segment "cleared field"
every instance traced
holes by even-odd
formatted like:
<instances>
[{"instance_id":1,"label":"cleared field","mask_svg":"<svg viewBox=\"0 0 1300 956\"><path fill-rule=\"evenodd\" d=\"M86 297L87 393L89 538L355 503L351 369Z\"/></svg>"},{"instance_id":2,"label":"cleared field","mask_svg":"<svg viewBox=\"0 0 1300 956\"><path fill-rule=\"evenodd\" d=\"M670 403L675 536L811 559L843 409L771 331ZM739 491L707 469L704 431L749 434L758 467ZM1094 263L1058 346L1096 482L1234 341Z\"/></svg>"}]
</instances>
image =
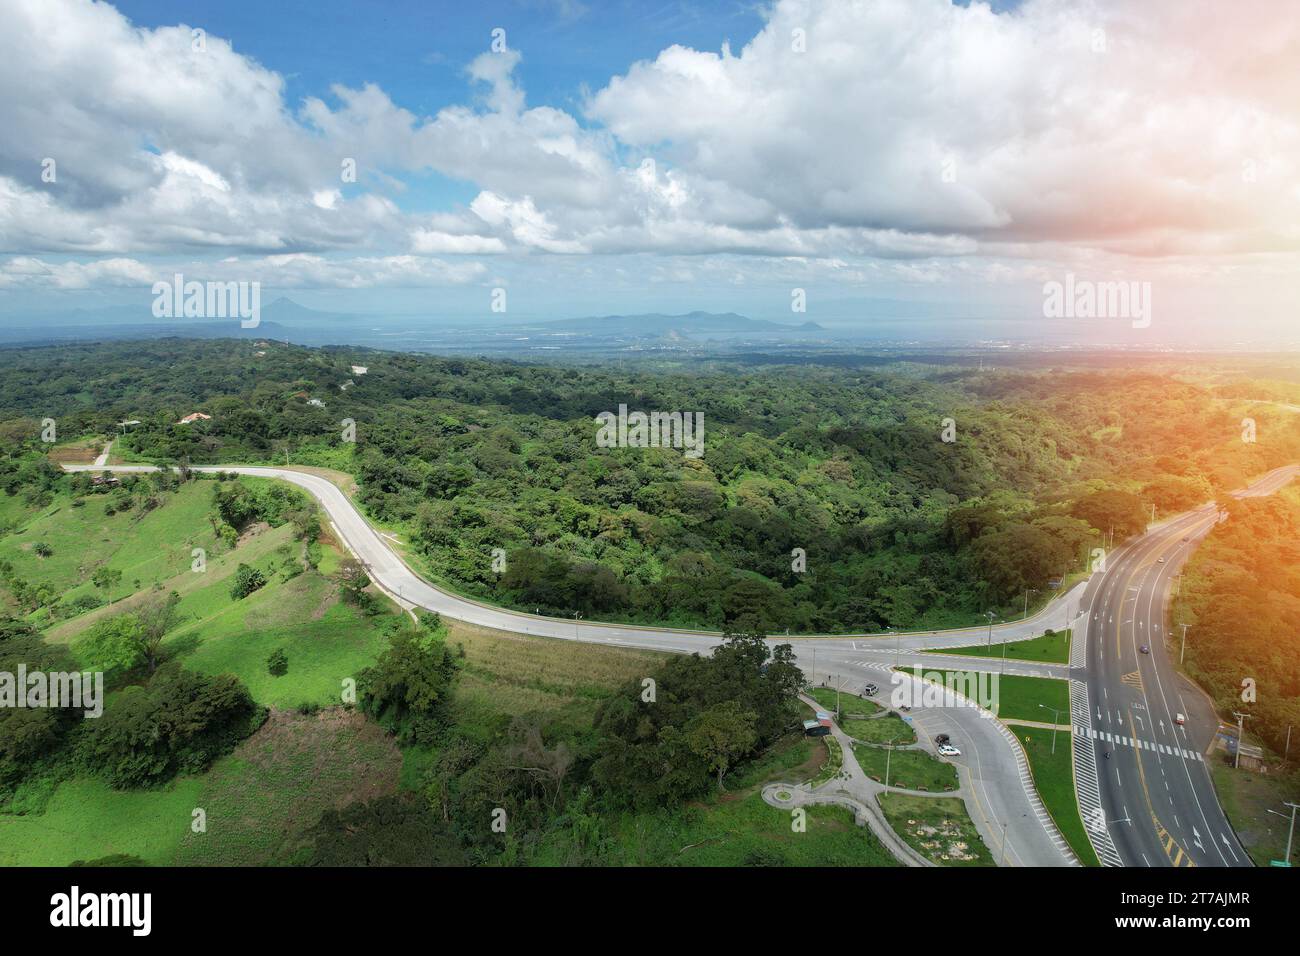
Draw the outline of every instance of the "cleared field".
<instances>
[{"instance_id":1,"label":"cleared field","mask_svg":"<svg viewBox=\"0 0 1300 956\"><path fill-rule=\"evenodd\" d=\"M402 757L394 742L375 724L354 711L335 709L308 716L279 712L229 756L216 764L203 778L202 805L207 812L207 833L186 832L173 861L181 865L286 865L306 845L302 833L317 822L324 811L396 792Z\"/></svg>"},{"instance_id":2,"label":"cleared field","mask_svg":"<svg viewBox=\"0 0 1300 956\"><path fill-rule=\"evenodd\" d=\"M315 823L326 809L395 790L401 757L384 733L357 715L339 710L307 717L280 713L202 776L181 778L160 790L115 791L95 778L78 778L59 784L43 813L20 816L0 815L0 866L65 866L76 860L89 860L112 854L130 854L155 865L195 864L238 865L284 863L299 844L302 832ZM207 833L193 833L194 810L205 811Z\"/></svg>"},{"instance_id":3,"label":"cleared field","mask_svg":"<svg viewBox=\"0 0 1300 956\"><path fill-rule=\"evenodd\" d=\"M448 621L448 646L464 648L465 658L455 700L457 722L470 731L490 724L493 715L534 712L543 718L558 719L569 728L589 725L597 705L625 681L649 675L663 655L656 652L578 644L566 641L533 637Z\"/></svg>"},{"instance_id":4,"label":"cleared field","mask_svg":"<svg viewBox=\"0 0 1300 956\"><path fill-rule=\"evenodd\" d=\"M883 792L878 798L881 807L892 828L918 852L939 865L961 867L995 865L995 860L976 829L960 799L940 797L920 797Z\"/></svg>"}]
</instances>

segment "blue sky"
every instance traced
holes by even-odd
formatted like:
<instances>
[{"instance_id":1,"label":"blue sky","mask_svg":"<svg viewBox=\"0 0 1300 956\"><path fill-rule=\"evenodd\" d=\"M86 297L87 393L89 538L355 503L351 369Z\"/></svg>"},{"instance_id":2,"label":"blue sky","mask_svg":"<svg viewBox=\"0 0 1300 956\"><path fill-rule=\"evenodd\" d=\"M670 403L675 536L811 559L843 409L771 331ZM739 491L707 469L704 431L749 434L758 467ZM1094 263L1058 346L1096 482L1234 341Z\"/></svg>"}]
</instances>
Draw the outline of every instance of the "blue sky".
<instances>
[{"instance_id":1,"label":"blue sky","mask_svg":"<svg viewBox=\"0 0 1300 956\"><path fill-rule=\"evenodd\" d=\"M483 312L493 289L506 288L518 317L703 309L788 318L792 289L808 290L809 319L871 321L890 300L938 303L953 316L1041 319L1044 286L1073 274L1090 281L1151 283L1165 316L1144 335L1179 340L1193 327L1276 336L1300 291L1300 130L1293 104L1300 100L1300 24L1282 22L1267 0L1242 0L1237 15L1212 26L1178 0L1030 0L989 4L940 0L775 0L771 4L538 0L500 3L202 0L10 0L0 54L0 315L150 302L151 283L180 271L199 280L247 280L321 309L463 317ZM1254 25L1268 15L1275 26L1264 46Z\"/></svg>"}]
</instances>

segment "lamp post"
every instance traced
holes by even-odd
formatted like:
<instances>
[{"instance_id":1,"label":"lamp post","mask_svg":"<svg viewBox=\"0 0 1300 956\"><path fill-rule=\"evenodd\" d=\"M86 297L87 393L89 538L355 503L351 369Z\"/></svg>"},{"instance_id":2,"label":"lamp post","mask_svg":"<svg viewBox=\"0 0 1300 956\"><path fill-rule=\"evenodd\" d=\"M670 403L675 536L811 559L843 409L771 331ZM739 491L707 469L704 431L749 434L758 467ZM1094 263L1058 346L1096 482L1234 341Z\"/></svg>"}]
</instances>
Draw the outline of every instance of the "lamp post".
<instances>
[{"instance_id":1,"label":"lamp post","mask_svg":"<svg viewBox=\"0 0 1300 956\"><path fill-rule=\"evenodd\" d=\"M1037 706L1041 708L1053 711L1054 715L1052 743L1050 752L1054 755L1055 750L1056 732L1057 725L1059 724L1059 714L1065 712L1065 710L1050 707L1041 703Z\"/></svg>"},{"instance_id":2,"label":"lamp post","mask_svg":"<svg viewBox=\"0 0 1300 956\"><path fill-rule=\"evenodd\" d=\"M994 611L986 611L985 613L989 620L988 635L986 641L986 646L991 648L991 639L993 622L997 615Z\"/></svg>"},{"instance_id":3,"label":"lamp post","mask_svg":"<svg viewBox=\"0 0 1300 956\"><path fill-rule=\"evenodd\" d=\"M1027 611L1028 595L1031 593L1039 593L1039 589L1029 588L1025 590L1024 599L1024 611L1022 616L1022 620L1027 619Z\"/></svg>"},{"instance_id":4,"label":"lamp post","mask_svg":"<svg viewBox=\"0 0 1300 956\"><path fill-rule=\"evenodd\" d=\"M1187 629L1191 625L1187 623L1179 622L1179 625L1182 629L1182 634L1180 650L1180 665L1182 665L1184 661Z\"/></svg>"},{"instance_id":5,"label":"lamp post","mask_svg":"<svg viewBox=\"0 0 1300 956\"><path fill-rule=\"evenodd\" d=\"M890 739L887 750L887 763L885 780L884 785L887 789L889 787L890 769L892 750L898 738Z\"/></svg>"}]
</instances>

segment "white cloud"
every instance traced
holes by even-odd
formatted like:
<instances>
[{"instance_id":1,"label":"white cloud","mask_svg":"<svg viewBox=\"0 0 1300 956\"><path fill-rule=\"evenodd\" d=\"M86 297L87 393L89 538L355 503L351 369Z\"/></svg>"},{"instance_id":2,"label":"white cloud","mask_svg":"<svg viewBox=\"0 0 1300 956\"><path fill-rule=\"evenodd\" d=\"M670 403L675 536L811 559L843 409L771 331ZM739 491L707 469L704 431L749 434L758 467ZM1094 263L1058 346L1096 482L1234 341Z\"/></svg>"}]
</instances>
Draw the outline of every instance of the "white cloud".
<instances>
[{"instance_id":1,"label":"white cloud","mask_svg":"<svg viewBox=\"0 0 1300 956\"><path fill-rule=\"evenodd\" d=\"M188 26L137 29L109 5L85 0L6 0L0 59L0 251L11 255L0 284L112 283L155 256L227 257L296 282L348 287L397 282L457 283L481 277L483 266L462 257L560 255L729 256L724 274L764 276L775 258L842 265L826 274L869 276L889 262L925 260L897 275L923 281L962 272L942 263L970 261L967 274L997 278L1009 261L1065 260L1082 255L1221 258L1272 252L1293 256L1300 244L1300 70L1300 19L1263 0L1240 0L1225 17L1207 0L1029 0L1011 15L940 0L778 0L759 33L736 52L671 47L618 75L588 97L581 120L560 108L527 105L515 50L481 54L465 68L468 100L419 117L375 85L332 87L330 98L287 104L282 77L211 34L196 53ZM416 215L402 209L406 178L434 173L476 189L469 207ZM39 255L89 257L36 268ZM55 182L41 179L44 156L58 164ZM806 31L806 51L791 48L795 29ZM339 175L350 160L359 174L354 184Z\"/></svg>"}]
</instances>

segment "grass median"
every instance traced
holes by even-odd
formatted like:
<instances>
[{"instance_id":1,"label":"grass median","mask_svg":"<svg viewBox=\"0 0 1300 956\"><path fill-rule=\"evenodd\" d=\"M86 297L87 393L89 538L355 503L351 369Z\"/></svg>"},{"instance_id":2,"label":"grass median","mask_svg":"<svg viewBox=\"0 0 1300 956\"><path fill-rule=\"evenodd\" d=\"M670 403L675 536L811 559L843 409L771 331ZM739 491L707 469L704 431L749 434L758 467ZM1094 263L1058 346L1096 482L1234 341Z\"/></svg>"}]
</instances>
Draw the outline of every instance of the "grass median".
<instances>
[{"instance_id":1,"label":"grass median","mask_svg":"<svg viewBox=\"0 0 1300 956\"><path fill-rule=\"evenodd\" d=\"M1016 735L1027 755L1036 788L1046 808L1064 837L1080 860L1087 866L1100 866L1099 861L1088 838L1079 812L1073 773L1072 737L1069 731L1056 731L1054 753L1052 748L1053 730L1010 724L1010 728Z\"/></svg>"},{"instance_id":2,"label":"grass median","mask_svg":"<svg viewBox=\"0 0 1300 956\"><path fill-rule=\"evenodd\" d=\"M1000 659L1005 655L1008 660L1068 664L1071 635L1070 630L1046 632L1043 636L1027 640L989 646L979 645L931 650L926 653Z\"/></svg>"}]
</instances>

